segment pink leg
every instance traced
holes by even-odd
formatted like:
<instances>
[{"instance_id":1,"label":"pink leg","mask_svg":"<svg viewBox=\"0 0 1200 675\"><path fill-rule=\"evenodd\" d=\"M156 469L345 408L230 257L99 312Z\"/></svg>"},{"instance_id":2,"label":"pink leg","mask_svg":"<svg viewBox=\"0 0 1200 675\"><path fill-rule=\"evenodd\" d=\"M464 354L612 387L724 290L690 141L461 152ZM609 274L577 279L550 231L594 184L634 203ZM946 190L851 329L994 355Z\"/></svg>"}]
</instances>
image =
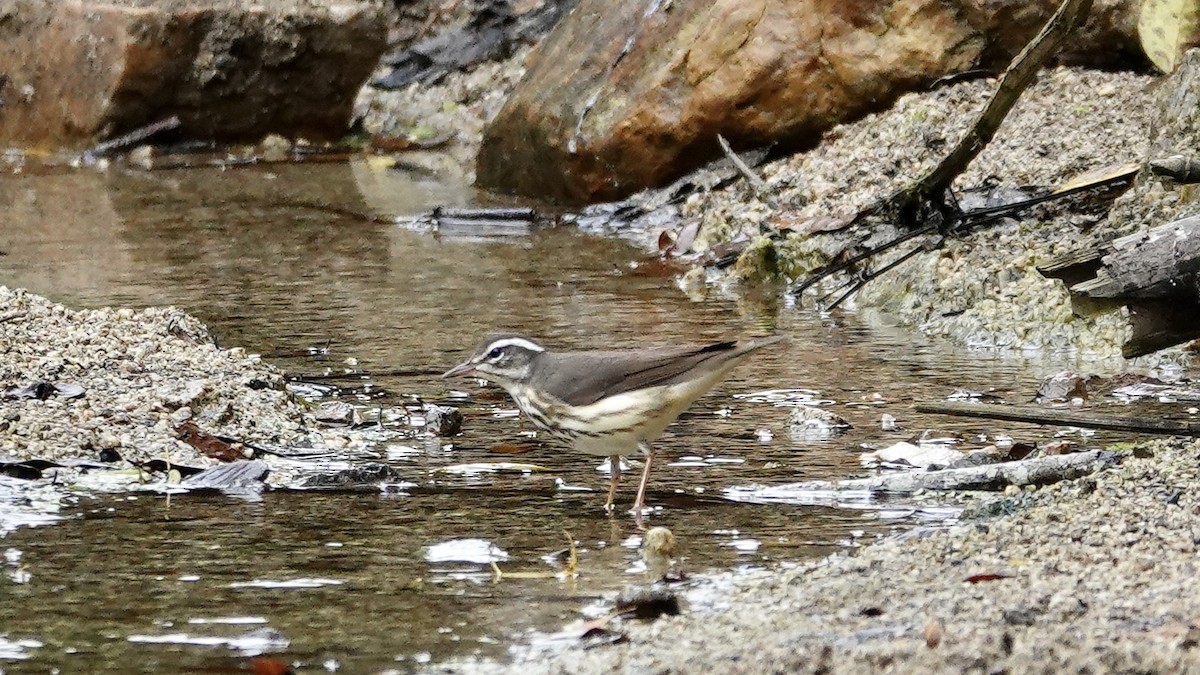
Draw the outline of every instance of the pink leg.
<instances>
[{"instance_id":1,"label":"pink leg","mask_svg":"<svg viewBox=\"0 0 1200 675\"><path fill-rule=\"evenodd\" d=\"M643 473L633 508L634 513L640 517L642 512L645 507L645 496L654 456L654 448L647 443L644 443L640 446L645 454L645 464Z\"/></svg>"},{"instance_id":2,"label":"pink leg","mask_svg":"<svg viewBox=\"0 0 1200 675\"><path fill-rule=\"evenodd\" d=\"M609 457L610 469L610 487L605 507L606 512L611 513L613 509L613 505L618 483L621 475L621 456L614 455Z\"/></svg>"}]
</instances>

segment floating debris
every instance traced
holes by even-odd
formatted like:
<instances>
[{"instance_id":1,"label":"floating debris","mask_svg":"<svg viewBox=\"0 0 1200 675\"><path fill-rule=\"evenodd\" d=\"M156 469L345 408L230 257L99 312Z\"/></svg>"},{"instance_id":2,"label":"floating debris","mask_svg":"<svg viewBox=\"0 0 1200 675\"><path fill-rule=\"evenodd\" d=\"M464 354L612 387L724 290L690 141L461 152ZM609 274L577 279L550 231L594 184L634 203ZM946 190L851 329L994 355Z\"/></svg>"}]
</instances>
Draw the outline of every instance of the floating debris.
<instances>
[{"instance_id":1,"label":"floating debris","mask_svg":"<svg viewBox=\"0 0 1200 675\"><path fill-rule=\"evenodd\" d=\"M431 563L457 562L483 564L505 561L509 559L509 554L491 542L483 539L472 538L450 540L426 547L425 560Z\"/></svg>"},{"instance_id":2,"label":"floating debris","mask_svg":"<svg viewBox=\"0 0 1200 675\"><path fill-rule=\"evenodd\" d=\"M136 634L128 636L127 640L132 643L193 645L202 646L223 646L236 651L247 657L286 649L290 644L289 640L278 631L270 628L261 628L236 637L196 635L182 632L158 635L146 635Z\"/></svg>"},{"instance_id":3,"label":"floating debris","mask_svg":"<svg viewBox=\"0 0 1200 675\"><path fill-rule=\"evenodd\" d=\"M917 445L907 442L900 442L883 449L861 454L860 459L863 465L869 467L882 466L919 467L923 468L946 467L960 461L966 456L964 452L947 447L943 444L925 444Z\"/></svg>"},{"instance_id":4,"label":"floating debris","mask_svg":"<svg viewBox=\"0 0 1200 675\"><path fill-rule=\"evenodd\" d=\"M446 437L458 435L462 430L464 415L457 409L452 407L429 404L425 407L425 425L427 430L440 437Z\"/></svg>"}]
</instances>

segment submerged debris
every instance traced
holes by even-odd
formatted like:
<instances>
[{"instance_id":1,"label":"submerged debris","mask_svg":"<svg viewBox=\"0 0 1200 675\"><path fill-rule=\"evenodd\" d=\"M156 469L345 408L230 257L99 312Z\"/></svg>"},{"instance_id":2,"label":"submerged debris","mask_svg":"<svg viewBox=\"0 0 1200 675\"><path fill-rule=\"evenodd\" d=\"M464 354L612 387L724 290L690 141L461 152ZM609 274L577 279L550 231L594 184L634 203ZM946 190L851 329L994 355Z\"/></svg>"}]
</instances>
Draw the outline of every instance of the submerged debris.
<instances>
[{"instance_id":1,"label":"submerged debris","mask_svg":"<svg viewBox=\"0 0 1200 675\"><path fill-rule=\"evenodd\" d=\"M678 595L674 591L661 587L656 586L651 588L639 587L628 588L615 598L615 612L620 615L645 620L650 620L665 616L674 616L680 614L681 609Z\"/></svg>"},{"instance_id":2,"label":"submerged debris","mask_svg":"<svg viewBox=\"0 0 1200 675\"><path fill-rule=\"evenodd\" d=\"M435 435L441 437L453 436L461 433L464 419L463 414L457 409L452 407L429 404L425 410L426 429Z\"/></svg>"}]
</instances>

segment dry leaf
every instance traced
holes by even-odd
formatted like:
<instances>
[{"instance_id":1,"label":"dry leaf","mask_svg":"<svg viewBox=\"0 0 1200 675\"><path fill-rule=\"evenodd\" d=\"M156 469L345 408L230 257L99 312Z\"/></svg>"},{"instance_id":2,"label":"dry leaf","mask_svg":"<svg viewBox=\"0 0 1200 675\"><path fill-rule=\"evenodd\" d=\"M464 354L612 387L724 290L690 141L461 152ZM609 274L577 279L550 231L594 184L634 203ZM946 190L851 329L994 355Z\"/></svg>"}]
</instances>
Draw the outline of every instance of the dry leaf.
<instances>
[{"instance_id":1,"label":"dry leaf","mask_svg":"<svg viewBox=\"0 0 1200 675\"><path fill-rule=\"evenodd\" d=\"M249 456L245 451L245 447L238 443L233 443L203 431L193 422L184 422L174 428L180 439L197 449L204 456L229 462L245 459Z\"/></svg>"},{"instance_id":2,"label":"dry leaf","mask_svg":"<svg viewBox=\"0 0 1200 675\"><path fill-rule=\"evenodd\" d=\"M1139 11L1137 29L1143 50L1149 59L1164 73L1170 73L1174 71L1186 49L1197 42L1198 24L1200 20L1200 0L1143 0Z\"/></svg>"},{"instance_id":3,"label":"dry leaf","mask_svg":"<svg viewBox=\"0 0 1200 675\"><path fill-rule=\"evenodd\" d=\"M1132 179L1141 167L1138 163L1127 163L1110 165L1084 172L1073 176L1054 190L1052 194L1056 194L1076 189L1081 189L1091 185L1117 180L1121 178Z\"/></svg>"}]
</instances>

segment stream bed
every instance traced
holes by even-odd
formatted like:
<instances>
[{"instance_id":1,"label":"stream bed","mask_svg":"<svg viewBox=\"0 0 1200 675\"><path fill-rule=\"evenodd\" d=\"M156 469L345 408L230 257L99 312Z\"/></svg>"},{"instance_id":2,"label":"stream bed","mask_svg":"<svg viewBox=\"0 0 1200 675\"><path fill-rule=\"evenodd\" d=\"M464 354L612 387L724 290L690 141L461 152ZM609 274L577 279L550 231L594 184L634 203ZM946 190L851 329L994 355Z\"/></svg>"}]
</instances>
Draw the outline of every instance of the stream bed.
<instances>
[{"instance_id":1,"label":"stream bed","mask_svg":"<svg viewBox=\"0 0 1200 675\"><path fill-rule=\"evenodd\" d=\"M719 580L818 557L953 515L931 498L904 501L822 500L801 494L754 500L755 488L864 473L858 455L932 430L963 436L965 448L983 447L1002 433L1027 443L1052 438L1055 430L1016 424L919 416L913 402L943 399L958 389L984 391L1008 402L1028 402L1041 379L1064 368L1104 369L1061 356L1000 354L956 348L881 322L787 306L775 293L690 300L652 255L623 240L585 235L569 229L433 233L352 217L348 213L410 215L441 205L472 205L482 199L461 185L357 160L347 164L6 176L0 187L0 284L22 287L72 307L176 305L205 321L223 346L241 346L294 375L324 376L350 366L371 373L369 399L350 397L367 408L423 401L454 404L466 415L463 434L443 440L419 435L380 442L371 461L391 466L402 479L384 490L268 491L256 501L215 495L79 494L57 520L4 532L0 608L0 666L69 672L226 672L254 654L272 654L302 671L411 671L443 659L472 655L502 659L518 650L545 648L565 625L602 613L617 590L652 582L639 559L640 532L629 515L601 511L608 479L597 460L538 441L499 389L437 378L490 332L517 330L556 348L603 349L786 333L790 341L760 352L682 416L663 438L648 500L656 508L647 521L674 531L681 568L693 579L680 587L694 612L719 603ZM799 402L823 405L854 425L842 435L791 432L788 413ZM568 535L577 547L578 577L561 578ZM618 506L631 504L638 473L631 469L618 496ZM883 415L894 416L897 428L883 430ZM0 513L18 506L0 499Z\"/></svg>"}]
</instances>

